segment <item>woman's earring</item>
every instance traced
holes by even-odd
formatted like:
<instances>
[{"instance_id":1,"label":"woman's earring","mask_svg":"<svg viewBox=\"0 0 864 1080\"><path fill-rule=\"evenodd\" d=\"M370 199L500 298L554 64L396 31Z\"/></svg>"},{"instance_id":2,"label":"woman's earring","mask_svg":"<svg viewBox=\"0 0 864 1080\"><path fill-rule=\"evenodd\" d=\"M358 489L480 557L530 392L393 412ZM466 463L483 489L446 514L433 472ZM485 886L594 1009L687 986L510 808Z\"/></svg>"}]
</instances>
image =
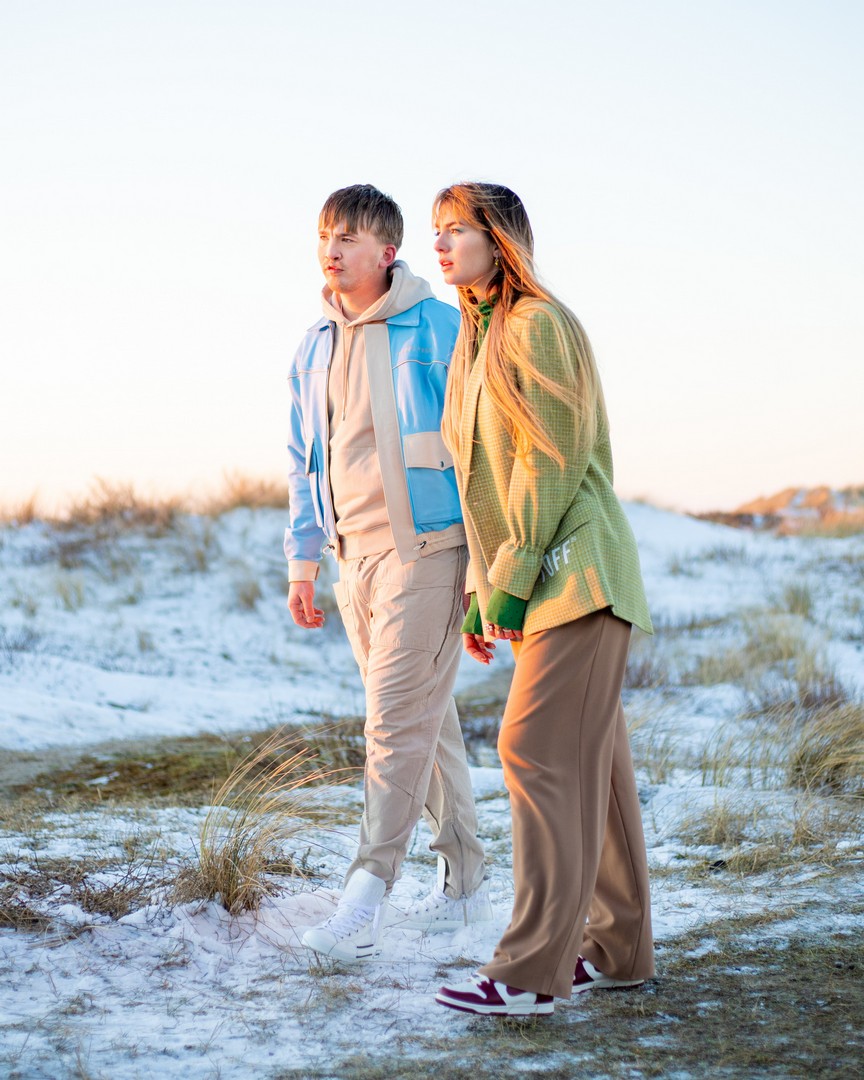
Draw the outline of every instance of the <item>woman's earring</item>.
<instances>
[{"instance_id":1,"label":"woman's earring","mask_svg":"<svg viewBox=\"0 0 864 1080\"><path fill-rule=\"evenodd\" d=\"M494 256L494 265L495 269L500 269L500 263L499 256L495 255L497 256Z\"/></svg>"}]
</instances>

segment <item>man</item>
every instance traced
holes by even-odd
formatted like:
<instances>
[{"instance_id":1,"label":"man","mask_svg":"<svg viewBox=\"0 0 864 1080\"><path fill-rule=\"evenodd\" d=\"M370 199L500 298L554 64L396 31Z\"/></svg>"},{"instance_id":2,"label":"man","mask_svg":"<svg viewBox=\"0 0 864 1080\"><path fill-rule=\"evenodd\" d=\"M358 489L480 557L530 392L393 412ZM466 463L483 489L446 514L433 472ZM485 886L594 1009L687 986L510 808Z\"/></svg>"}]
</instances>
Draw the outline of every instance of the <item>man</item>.
<instances>
[{"instance_id":1,"label":"man","mask_svg":"<svg viewBox=\"0 0 864 1080\"><path fill-rule=\"evenodd\" d=\"M387 897L397 877L413 829L422 812L433 830L432 849L439 854L439 885L398 920L400 927L444 929L491 917L465 751L452 694L461 648L459 631L467 556L452 460L442 441L440 426L449 360L458 330L458 312L433 298L429 286L395 258L404 233L400 209L390 197L368 185L355 185L332 193L320 213L318 254L325 281L322 318L305 335L290 368L289 519L284 548L289 564L289 609L296 624L309 630L323 626L324 614L314 604L321 548L329 548L338 561L339 580L334 587L342 618L365 684L367 759L359 846L335 914L303 935L303 943L321 955L352 961L376 955Z\"/></svg>"}]
</instances>

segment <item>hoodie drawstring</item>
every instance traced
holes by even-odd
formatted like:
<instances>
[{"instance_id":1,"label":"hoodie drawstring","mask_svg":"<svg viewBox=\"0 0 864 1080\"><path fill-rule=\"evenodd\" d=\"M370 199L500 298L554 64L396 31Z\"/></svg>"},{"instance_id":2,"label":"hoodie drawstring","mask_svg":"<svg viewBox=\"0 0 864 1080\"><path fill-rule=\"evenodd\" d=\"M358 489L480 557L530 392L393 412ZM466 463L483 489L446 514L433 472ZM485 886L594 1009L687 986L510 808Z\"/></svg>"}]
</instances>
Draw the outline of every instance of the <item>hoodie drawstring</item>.
<instances>
[{"instance_id":1,"label":"hoodie drawstring","mask_svg":"<svg viewBox=\"0 0 864 1080\"><path fill-rule=\"evenodd\" d=\"M341 339L343 356L342 359L343 377L342 384L342 404L341 421L346 419L348 385L348 372L351 350L353 343L353 335L354 327L345 324L342 329Z\"/></svg>"}]
</instances>

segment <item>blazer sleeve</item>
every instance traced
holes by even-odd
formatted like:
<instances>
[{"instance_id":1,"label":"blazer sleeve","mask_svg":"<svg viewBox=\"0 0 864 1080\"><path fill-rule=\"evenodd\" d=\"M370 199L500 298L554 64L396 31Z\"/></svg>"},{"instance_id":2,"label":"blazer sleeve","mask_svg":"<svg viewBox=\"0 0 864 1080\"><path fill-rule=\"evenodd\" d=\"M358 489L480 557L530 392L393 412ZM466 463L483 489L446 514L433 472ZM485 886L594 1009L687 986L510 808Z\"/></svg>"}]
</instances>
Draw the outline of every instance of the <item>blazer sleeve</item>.
<instances>
[{"instance_id":1,"label":"blazer sleeve","mask_svg":"<svg viewBox=\"0 0 864 1080\"><path fill-rule=\"evenodd\" d=\"M572 409L536 380L519 371L517 381L526 404L539 418L564 459L563 467L540 450L533 448L524 456L515 458L510 479L506 515L509 537L499 548L488 574L488 580L493 587L525 600L529 599L541 570L545 553L584 480L590 457L590 447L581 446ZM548 309L539 308L525 315L520 338L526 355L542 376L562 384L562 348L575 349L566 337L563 344Z\"/></svg>"}]
</instances>

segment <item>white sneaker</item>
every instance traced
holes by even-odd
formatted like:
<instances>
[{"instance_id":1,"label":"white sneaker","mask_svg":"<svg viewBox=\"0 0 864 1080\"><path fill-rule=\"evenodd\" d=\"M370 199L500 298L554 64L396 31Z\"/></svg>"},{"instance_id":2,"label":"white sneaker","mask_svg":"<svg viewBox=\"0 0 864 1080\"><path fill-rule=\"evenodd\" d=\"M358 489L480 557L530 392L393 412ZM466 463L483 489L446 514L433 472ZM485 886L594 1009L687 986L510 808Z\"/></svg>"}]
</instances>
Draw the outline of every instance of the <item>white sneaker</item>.
<instances>
[{"instance_id":1,"label":"white sneaker","mask_svg":"<svg viewBox=\"0 0 864 1080\"><path fill-rule=\"evenodd\" d=\"M378 940L379 932L387 906L384 881L363 869L358 869L350 877L335 912L324 922L306 931L301 940L304 945L323 956L350 962L369 958L379 954Z\"/></svg>"},{"instance_id":2,"label":"white sneaker","mask_svg":"<svg viewBox=\"0 0 864 1080\"><path fill-rule=\"evenodd\" d=\"M321 924L306 931L301 938L303 944L320 955L350 962L371 958L379 954L378 938L385 902L370 908L347 903L343 900L338 906L334 914Z\"/></svg>"},{"instance_id":3,"label":"white sneaker","mask_svg":"<svg viewBox=\"0 0 864 1080\"><path fill-rule=\"evenodd\" d=\"M448 897L438 885L423 899L406 908L403 917L393 910L387 924L402 929L416 929L428 932L452 931L471 924L492 920L493 914L486 883L482 883L472 896L455 899Z\"/></svg>"}]
</instances>

